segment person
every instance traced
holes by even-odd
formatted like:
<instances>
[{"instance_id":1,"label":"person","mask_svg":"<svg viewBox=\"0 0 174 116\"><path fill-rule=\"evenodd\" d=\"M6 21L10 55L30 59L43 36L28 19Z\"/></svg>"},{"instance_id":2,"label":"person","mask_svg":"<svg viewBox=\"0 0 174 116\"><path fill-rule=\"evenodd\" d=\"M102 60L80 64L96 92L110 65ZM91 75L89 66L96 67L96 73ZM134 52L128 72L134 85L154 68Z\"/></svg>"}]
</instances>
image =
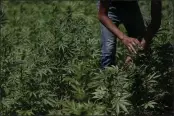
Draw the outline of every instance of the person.
<instances>
[{"instance_id":1,"label":"person","mask_svg":"<svg viewBox=\"0 0 174 116\"><path fill-rule=\"evenodd\" d=\"M118 38L126 47L129 51L129 52L133 54L137 54L136 48L138 47L142 47L145 51L148 50L149 47L152 39L160 27L161 23L161 4L162 6L161 0L151 0L151 21L147 28L145 27L143 18L137 0L125 0L127 1L121 0L99 0L98 7L98 18L101 23L101 41L102 45L101 52L101 67L104 68L108 66L115 65L116 65L116 60L115 56L116 52L116 45L117 41L116 38ZM121 31L118 27L122 23L126 29L128 34L127 35ZM125 62L129 62L133 59L129 56L128 55Z\"/></svg>"}]
</instances>

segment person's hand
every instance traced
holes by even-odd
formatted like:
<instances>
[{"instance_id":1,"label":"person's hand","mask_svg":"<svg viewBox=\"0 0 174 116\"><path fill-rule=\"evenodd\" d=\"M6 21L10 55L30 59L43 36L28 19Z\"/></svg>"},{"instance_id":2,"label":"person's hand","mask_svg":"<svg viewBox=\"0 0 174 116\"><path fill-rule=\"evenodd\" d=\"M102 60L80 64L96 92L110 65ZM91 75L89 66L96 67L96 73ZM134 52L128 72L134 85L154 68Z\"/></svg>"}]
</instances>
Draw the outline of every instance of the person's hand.
<instances>
[{"instance_id":1,"label":"person's hand","mask_svg":"<svg viewBox=\"0 0 174 116\"><path fill-rule=\"evenodd\" d=\"M126 36L124 36L124 38L122 40L123 43L131 53L133 53L137 54L136 49L137 48L141 46L140 42L135 38L130 37Z\"/></svg>"}]
</instances>

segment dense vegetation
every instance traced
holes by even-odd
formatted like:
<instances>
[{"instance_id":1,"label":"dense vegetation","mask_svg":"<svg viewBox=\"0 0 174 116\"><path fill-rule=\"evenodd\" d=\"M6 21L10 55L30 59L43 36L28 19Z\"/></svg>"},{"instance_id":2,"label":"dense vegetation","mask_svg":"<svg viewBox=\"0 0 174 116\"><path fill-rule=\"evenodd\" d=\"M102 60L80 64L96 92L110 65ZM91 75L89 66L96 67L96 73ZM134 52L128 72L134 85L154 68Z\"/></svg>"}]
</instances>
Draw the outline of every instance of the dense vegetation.
<instances>
[{"instance_id":1,"label":"dense vegetation","mask_svg":"<svg viewBox=\"0 0 174 116\"><path fill-rule=\"evenodd\" d=\"M53 1L26 2L3 1L1 5L0 20L1 35L0 44L0 116L37 116L46 115L50 116L67 115L106 115L129 116L159 116L172 110L172 79L173 49L172 45L173 31L173 22L172 1L163 1L163 14L161 27L153 41L150 52L145 56L140 50L138 55L134 56L134 63L126 69L123 68L125 58L127 51L123 45L119 41L117 52L118 65L114 67L109 67L105 70L100 70L100 27L99 22L96 17L97 15L96 1ZM147 23L150 19L150 1L140 1L141 10ZM126 32L121 24L121 30Z\"/></svg>"}]
</instances>

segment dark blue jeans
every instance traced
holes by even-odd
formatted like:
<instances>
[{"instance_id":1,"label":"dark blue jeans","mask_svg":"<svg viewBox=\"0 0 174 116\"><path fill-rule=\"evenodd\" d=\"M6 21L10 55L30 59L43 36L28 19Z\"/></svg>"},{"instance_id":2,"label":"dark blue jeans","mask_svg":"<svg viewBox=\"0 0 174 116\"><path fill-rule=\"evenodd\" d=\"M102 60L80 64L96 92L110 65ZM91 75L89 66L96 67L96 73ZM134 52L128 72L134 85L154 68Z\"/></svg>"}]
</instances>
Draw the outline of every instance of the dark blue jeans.
<instances>
[{"instance_id":1,"label":"dark blue jeans","mask_svg":"<svg viewBox=\"0 0 174 116\"><path fill-rule=\"evenodd\" d=\"M141 40L141 39L144 35L145 29L144 21L137 1L130 2L126 1L122 2L115 2L114 4L110 4L108 14L108 16L116 26L118 26L122 23L126 29L129 37L133 37L138 39ZM101 41L102 45L101 54L102 52L101 59L101 67L104 68L107 66L116 65L116 48L117 40L115 35L111 32L102 24L101 25ZM99 3L98 4L99 6Z\"/></svg>"}]
</instances>

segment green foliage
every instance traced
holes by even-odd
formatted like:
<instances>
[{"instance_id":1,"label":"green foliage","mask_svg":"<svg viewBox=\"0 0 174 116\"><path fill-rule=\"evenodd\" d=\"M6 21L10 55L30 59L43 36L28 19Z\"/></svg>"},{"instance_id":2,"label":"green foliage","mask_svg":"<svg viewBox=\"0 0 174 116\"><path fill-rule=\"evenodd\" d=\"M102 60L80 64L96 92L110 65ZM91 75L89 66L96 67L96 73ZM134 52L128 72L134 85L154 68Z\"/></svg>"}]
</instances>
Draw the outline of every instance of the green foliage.
<instances>
[{"instance_id":1,"label":"green foliage","mask_svg":"<svg viewBox=\"0 0 174 116\"><path fill-rule=\"evenodd\" d=\"M95 2L87 1L66 1L61 0L57 1L24 2L10 1L3 1L3 6L0 12L0 25L1 31L0 48L0 115L5 116L38 116L43 115L47 116L70 115L113 115L122 116L161 115L165 110L169 111L171 107L172 93L172 81L173 46L171 45L173 24L172 19L173 16L170 2L164 2L163 7L163 18L162 25L159 31L153 41L150 52L145 56L140 50L138 55L133 57L135 62L125 69L123 66L125 57L127 52L123 45L119 42L116 56L118 61L118 66L107 67L105 70L100 69L100 30L100 25L97 19L97 7ZM149 11L148 7L149 2L141 1L140 3L143 13L145 19L149 19ZM119 27L124 31L124 27Z\"/></svg>"}]
</instances>

